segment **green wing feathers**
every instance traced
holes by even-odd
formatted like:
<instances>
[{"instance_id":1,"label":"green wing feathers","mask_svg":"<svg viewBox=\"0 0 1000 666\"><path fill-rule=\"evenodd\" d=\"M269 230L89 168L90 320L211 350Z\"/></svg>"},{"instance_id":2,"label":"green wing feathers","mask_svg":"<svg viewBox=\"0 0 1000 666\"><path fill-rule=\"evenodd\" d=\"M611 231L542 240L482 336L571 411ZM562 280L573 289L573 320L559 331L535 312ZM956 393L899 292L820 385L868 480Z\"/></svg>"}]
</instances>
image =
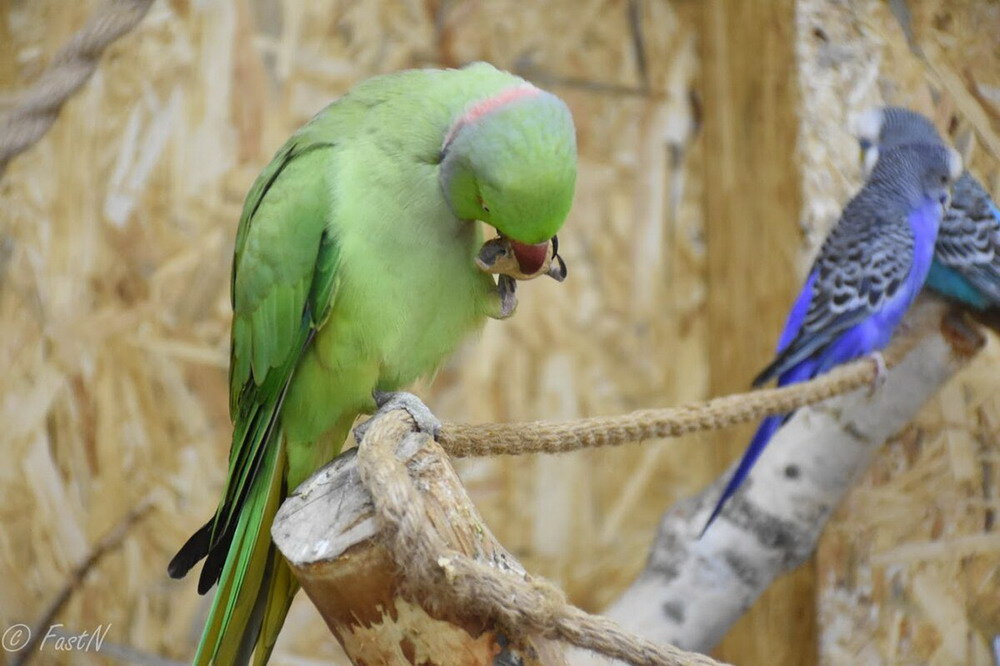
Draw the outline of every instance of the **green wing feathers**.
<instances>
[{"instance_id":1,"label":"green wing feathers","mask_svg":"<svg viewBox=\"0 0 1000 666\"><path fill-rule=\"evenodd\" d=\"M327 182L334 145L329 143L295 144L285 148L259 177L247 199L237 234L233 265L232 296L234 314L230 379L231 410L235 419L240 400L251 378L258 387L267 381L270 370L282 366L289 355L300 352L292 343L303 322L315 327L325 316L332 304L338 258L335 241L327 224L332 210L332 191Z\"/></svg>"},{"instance_id":2,"label":"green wing feathers","mask_svg":"<svg viewBox=\"0 0 1000 666\"><path fill-rule=\"evenodd\" d=\"M279 152L255 182L247 198L237 231L232 280L233 318L230 375L230 407L234 428L226 487L216 515L184 545L169 565L169 574L179 578L205 557L199 584L201 594L219 583L195 663L245 663L256 646L259 661L270 653L277 631L266 628L280 626L296 587L287 565L270 543L270 525L285 494L287 460L281 424L282 406L299 361L328 315L336 294L339 257L336 239L329 225L333 208L332 191L329 182L335 152L333 143L312 140L301 131Z\"/></svg>"}]
</instances>

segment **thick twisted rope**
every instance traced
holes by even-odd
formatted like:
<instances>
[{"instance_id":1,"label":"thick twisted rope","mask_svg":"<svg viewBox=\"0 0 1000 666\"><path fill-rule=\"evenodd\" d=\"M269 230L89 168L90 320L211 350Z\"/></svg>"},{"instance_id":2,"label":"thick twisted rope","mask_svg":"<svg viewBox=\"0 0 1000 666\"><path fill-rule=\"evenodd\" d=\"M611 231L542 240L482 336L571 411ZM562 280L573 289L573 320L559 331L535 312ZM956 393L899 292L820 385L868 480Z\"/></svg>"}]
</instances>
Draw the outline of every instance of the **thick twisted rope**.
<instances>
[{"instance_id":1,"label":"thick twisted rope","mask_svg":"<svg viewBox=\"0 0 1000 666\"><path fill-rule=\"evenodd\" d=\"M358 451L359 473L373 500L382 535L396 562L405 569L407 585L427 596L433 604L492 618L515 635L532 634L563 641L639 666L718 666L718 662L704 655L684 651L672 646L661 646L626 631L609 619L588 614L567 603L562 592L548 581L528 576L521 577L499 571L450 549L426 522L423 499L413 485L405 465L396 458L395 451L400 441L412 433L413 421L405 411L397 411L380 417L367 431Z\"/></svg>"},{"instance_id":2,"label":"thick twisted rope","mask_svg":"<svg viewBox=\"0 0 1000 666\"><path fill-rule=\"evenodd\" d=\"M458 457L539 453L556 453L603 446L614 446L655 438L675 437L701 431L715 430L759 419L774 414L783 414L871 384L876 380L877 368L872 359L866 358L837 368L812 380L779 388L759 390L668 408L642 410L623 415L587 418L564 422L541 421L521 423L470 424L444 424L437 440L449 454ZM886 367L897 365L918 341L906 335L894 343L884 354Z\"/></svg>"},{"instance_id":3,"label":"thick twisted rope","mask_svg":"<svg viewBox=\"0 0 1000 666\"><path fill-rule=\"evenodd\" d=\"M98 10L56 55L35 84L20 96L17 106L0 123L0 176L2 176L10 160L36 143L50 128L63 105L92 75L104 50L112 43L135 27L147 12L153 0L110 0Z\"/></svg>"}]
</instances>

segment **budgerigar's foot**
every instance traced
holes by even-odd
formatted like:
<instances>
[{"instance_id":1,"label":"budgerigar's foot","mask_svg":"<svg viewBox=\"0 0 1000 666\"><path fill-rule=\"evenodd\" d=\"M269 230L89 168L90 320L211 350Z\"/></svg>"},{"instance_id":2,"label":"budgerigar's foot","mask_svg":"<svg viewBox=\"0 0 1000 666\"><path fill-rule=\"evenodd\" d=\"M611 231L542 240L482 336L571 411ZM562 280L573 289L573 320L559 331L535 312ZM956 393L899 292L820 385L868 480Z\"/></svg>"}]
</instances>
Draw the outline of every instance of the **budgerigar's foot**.
<instances>
[{"instance_id":1,"label":"budgerigar's foot","mask_svg":"<svg viewBox=\"0 0 1000 666\"><path fill-rule=\"evenodd\" d=\"M419 431L427 434L436 440L441 430L441 422L416 395L406 392L384 392L375 390L372 394L378 410L367 420L357 426L353 431L356 442L360 444L366 432L375 419L389 412L402 409L408 412L416 424Z\"/></svg>"},{"instance_id":2,"label":"budgerigar's foot","mask_svg":"<svg viewBox=\"0 0 1000 666\"><path fill-rule=\"evenodd\" d=\"M873 395L877 389L881 387L886 381L888 374L888 368L884 357L881 351L875 351L867 357L874 364L875 372L875 376L872 381L869 392L869 397Z\"/></svg>"}]
</instances>

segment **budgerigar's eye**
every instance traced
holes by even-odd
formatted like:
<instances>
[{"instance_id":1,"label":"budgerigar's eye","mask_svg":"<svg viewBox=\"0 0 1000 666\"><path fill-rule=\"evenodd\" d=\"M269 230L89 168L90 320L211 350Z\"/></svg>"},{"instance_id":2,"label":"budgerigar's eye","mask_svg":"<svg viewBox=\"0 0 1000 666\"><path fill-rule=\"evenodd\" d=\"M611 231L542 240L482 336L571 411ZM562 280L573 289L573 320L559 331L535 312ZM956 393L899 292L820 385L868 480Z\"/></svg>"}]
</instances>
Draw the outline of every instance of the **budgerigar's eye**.
<instances>
[{"instance_id":1,"label":"budgerigar's eye","mask_svg":"<svg viewBox=\"0 0 1000 666\"><path fill-rule=\"evenodd\" d=\"M859 144L862 151L865 151L872 147L872 143L870 140L862 138L863 139L859 139Z\"/></svg>"}]
</instances>

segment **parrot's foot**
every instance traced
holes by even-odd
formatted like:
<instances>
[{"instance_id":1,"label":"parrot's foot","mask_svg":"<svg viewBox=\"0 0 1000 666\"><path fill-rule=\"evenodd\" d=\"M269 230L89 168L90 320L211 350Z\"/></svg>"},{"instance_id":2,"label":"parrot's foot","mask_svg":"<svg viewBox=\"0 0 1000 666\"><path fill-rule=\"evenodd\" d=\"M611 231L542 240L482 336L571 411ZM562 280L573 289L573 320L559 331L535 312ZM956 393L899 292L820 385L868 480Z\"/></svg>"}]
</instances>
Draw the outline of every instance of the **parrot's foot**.
<instances>
[{"instance_id":1,"label":"parrot's foot","mask_svg":"<svg viewBox=\"0 0 1000 666\"><path fill-rule=\"evenodd\" d=\"M436 439L440 433L442 423L416 395L406 392L384 392L375 390L372 394L378 409L370 418L357 426L353 431L356 442L360 444L365 434L372 423L381 416L392 411L401 409L406 411L413 419L419 431L427 434Z\"/></svg>"},{"instance_id":2,"label":"parrot's foot","mask_svg":"<svg viewBox=\"0 0 1000 666\"><path fill-rule=\"evenodd\" d=\"M512 316L517 307L516 288L516 280L506 275L499 275L497 283L497 292L499 299L498 307L496 311L488 316L492 318L502 320Z\"/></svg>"},{"instance_id":3,"label":"parrot's foot","mask_svg":"<svg viewBox=\"0 0 1000 666\"><path fill-rule=\"evenodd\" d=\"M867 357L873 363L875 371L875 375L870 386L869 397L873 395L877 389L881 387L886 381L888 374L888 368L884 357L881 351L875 351Z\"/></svg>"}]
</instances>

